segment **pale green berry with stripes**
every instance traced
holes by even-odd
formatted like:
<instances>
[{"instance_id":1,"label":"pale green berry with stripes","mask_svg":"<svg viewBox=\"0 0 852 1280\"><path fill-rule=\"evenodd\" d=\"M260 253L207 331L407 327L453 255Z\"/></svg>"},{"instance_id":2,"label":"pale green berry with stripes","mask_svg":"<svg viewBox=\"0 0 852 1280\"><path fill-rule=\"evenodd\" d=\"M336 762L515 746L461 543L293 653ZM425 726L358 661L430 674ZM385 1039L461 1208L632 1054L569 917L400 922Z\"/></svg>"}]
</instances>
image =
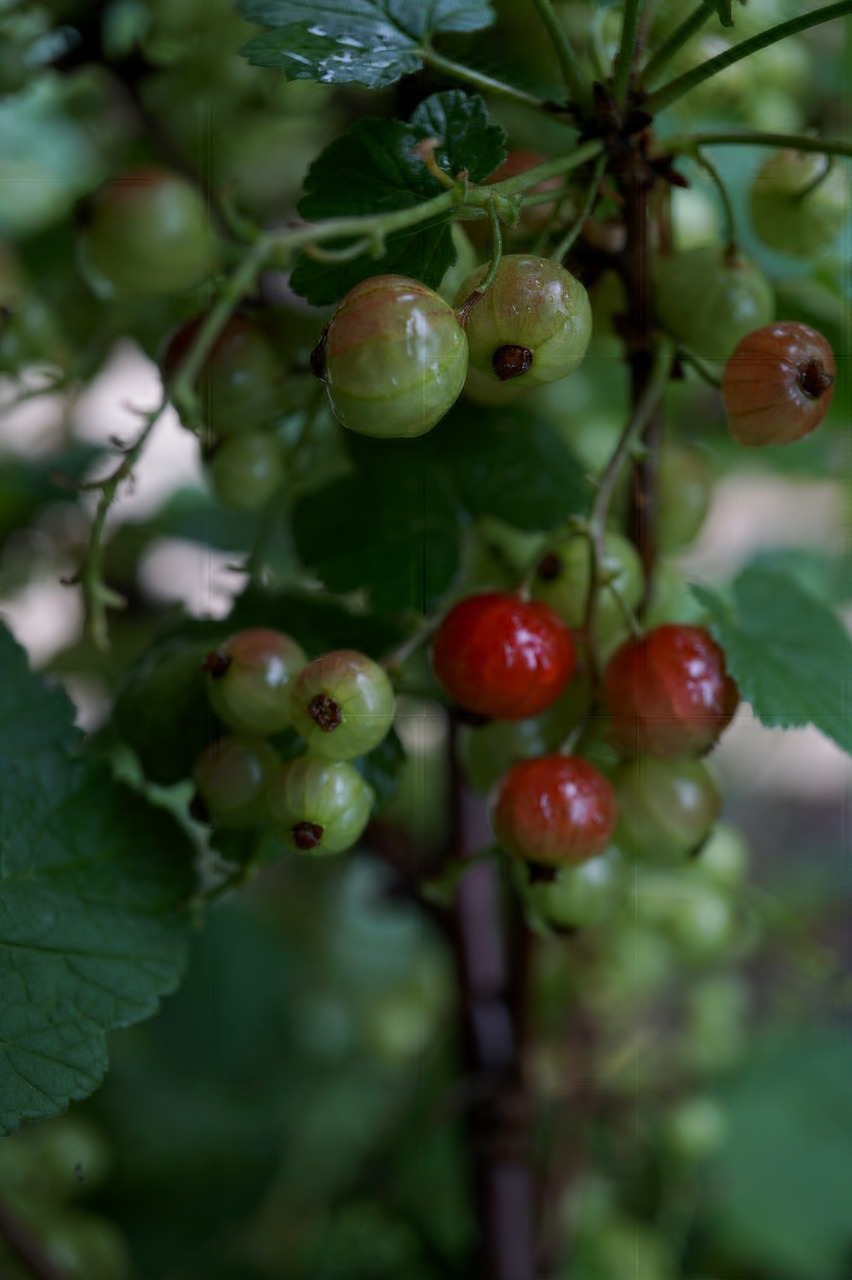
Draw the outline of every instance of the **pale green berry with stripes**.
<instances>
[{"instance_id":1,"label":"pale green berry with stripes","mask_svg":"<svg viewBox=\"0 0 852 1280\"><path fill-rule=\"evenodd\" d=\"M305 666L294 683L291 696L293 724L313 755L334 760L350 760L368 753L384 739L392 724L394 712L394 690L388 675L381 666L359 651L341 648L317 658Z\"/></svg>"},{"instance_id":2,"label":"pale green berry with stripes","mask_svg":"<svg viewBox=\"0 0 852 1280\"><path fill-rule=\"evenodd\" d=\"M274 833L290 850L319 856L342 852L356 843L367 825L375 798L372 789L356 768L346 761L327 761L308 755L286 763L273 776L267 789L267 808Z\"/></svg>"}]
</instances>

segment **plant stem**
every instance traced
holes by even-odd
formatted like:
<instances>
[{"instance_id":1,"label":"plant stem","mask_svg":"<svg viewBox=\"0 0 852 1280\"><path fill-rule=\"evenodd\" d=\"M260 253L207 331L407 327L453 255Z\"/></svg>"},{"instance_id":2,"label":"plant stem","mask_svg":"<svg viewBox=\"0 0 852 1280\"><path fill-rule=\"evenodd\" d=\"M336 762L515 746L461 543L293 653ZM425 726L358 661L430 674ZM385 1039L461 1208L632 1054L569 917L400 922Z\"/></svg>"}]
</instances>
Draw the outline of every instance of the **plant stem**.
<instances>
[{"instance_id":1,"label":"plant stem","mask_svg":"<svg viewBox=\"0 0 852 1280\"><path fill-rule=\"evenodd\" d=\"M612 90L614 98L619 105L623 106L626 101L636 49L637 31L642 0L625 0L624 11L620 43L616 57Z\"/></svg>"},{"instance_id":2,"label":"plant stem","mask_svg":"<svg viewBox=\"0 0 852 1280\"><path fill-rule=\"evenodd\" d=\"M735 132L709 132L673 136L665 139L664 146L667 153L674 154L682 153L691 154L697 147L724 145L763 146L771 148L785 148L852 158L852 142L836 139L826 139L795 134L741 131Z\"/></svg>"},{"instance_id":3,"label":"plant stem","mask_svg":"<svg viewBox=\"0 0 852 1280\"><path fill-rule=\"evenodd\" d=\"M733 252L736 241L734 213L726 188L718 171L711 161L696 147L694 155L695 162L707 173L715 187L722 205L726 231L726 246L728 252Z\"/></svg>"},{"instance_id":4,"label":"plant stem","mask_svg":"<svg viewBox=\"0 0 852 1280\"><path fill-rule=\"evenodd\" d=\"M598 195L600 183L607 164L607 156L601 156L598 161L593 176L583 207L573 224L549 256L554 260L560 263L567 254L581 233L585 222L591 213Z\"/></svg>"},{"instance_id":5,"label":"plant stem","mask_svg":"<svg viewBox=\"0 0 852 1280\"><path fill-rule=\"evenodd\" d=\"M554 11L551 0L533 0L539 16L549 36L558 60L570 102L580 109L587 107L590 102L589 87L583 74L576 54L565 30Z\"/></svg>"},{"instance_id":6,"label":"plant stem","mask_svg":"<svg viewBox=\"0 0 852 1280\"><path fill-rule=\"evenodd\" d=\"M430 47L419 51L425 64L454 78L463 80L482 92L494 94L528 108L554 116L553 109L541 99L523 90L496 79L482 72L443 56Z\"/></svg>"},{"instance_id":7,"label":"plant stem","mask_svg":"<svg viewBox=\"0 0 852 1280\"><path fill-rule=\"evenodd\" d=\"M671 81L649 96L643 105L650 115L657 115L700 84L744 58L787 37L821 24L852 13L852 0L838 0L838 2L798 16L768 29L738 44Z\"/></svg>"},{"instance_id":8,"label":"plant stem","mask_svg":"<svg viewBox=\"0 0 852 1280\"><path fill-rule=\"evenodd\" d=\"M697 9L675 28L647 63L640 73L639 82L647 89L677 53L707 21L713 12L713 8L708 0L702 0Z\"/></svg>"}]
</instances>

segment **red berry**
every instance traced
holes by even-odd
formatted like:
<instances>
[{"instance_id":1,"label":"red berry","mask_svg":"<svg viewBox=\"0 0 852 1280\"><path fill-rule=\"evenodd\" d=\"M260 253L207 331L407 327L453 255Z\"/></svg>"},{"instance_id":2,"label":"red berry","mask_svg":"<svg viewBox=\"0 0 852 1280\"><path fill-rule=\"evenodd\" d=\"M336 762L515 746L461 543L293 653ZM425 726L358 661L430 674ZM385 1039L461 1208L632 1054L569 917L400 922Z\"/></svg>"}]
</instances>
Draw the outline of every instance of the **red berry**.
<instances>
[{"instance_id":1,"label":"red berry","mask_svg":"<svg viewBox=\"0 0 852 1280\"><path fill-rule=\"evenodd\" d=\"M793 442L813 432L825 415L833 397L836 368L833 352L828 342L820 333L801 323L782 322L755 330L740 341L726 365L722 381L722 395L731 434L738 443L752 447Z\"/></svg>"},{"instance_id":2,"label":"red berry","mask_svg":"<svg viewBox=\"0 0 852 1280\"><path fill-rule=\"evenodd\" d=\"M603 701L610 720L611 742L620 753L630 756L642 753L667 760L701 756L713 746L734 715L739 699L735 684L726 671L723 652L703 627L668 624L649 630L643 638L630 638L615 652L604 674Z\"/></svg>"},{"instance_id":3,"label":"red berry","mask_svg":"<svg viewBox=\"0 0 852 1280\"><path fill-rule=\"evenodd\" d=\"M555 612L541 603L524 601L514 594L493 592L470 596L451 609L440 625L433 644L432 659L436 677L459 706L472 713L509 720L522 719L539 714L558 700L576 666L576 652L571 632Z\"/></svg>"},{"instance_id":4,"label":"red berry","mask_svg":"<svg viewBox=\"0 0 852 1280\"><path fill-rule=\"evenodd\" d=\"M508 771L498 789L493 810L493 826L500 844L511 854L548 865L574 865L584 862L602 852L610 840L617 818L617 804L613 787L599 771L583 759L555 754L519 762Z\"/></svg>"}]
</instances>

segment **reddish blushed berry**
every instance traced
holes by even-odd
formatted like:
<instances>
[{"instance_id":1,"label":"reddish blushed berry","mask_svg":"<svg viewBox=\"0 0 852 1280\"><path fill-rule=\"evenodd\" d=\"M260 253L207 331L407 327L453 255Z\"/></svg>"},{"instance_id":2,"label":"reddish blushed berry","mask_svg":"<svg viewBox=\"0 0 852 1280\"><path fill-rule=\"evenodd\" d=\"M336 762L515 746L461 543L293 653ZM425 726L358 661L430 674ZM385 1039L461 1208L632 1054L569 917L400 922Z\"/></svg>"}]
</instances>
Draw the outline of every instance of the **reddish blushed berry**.
<instances>
[{"instance_id":1,"label":"reddish blushed berry","mask_svg":"<svg viewBox=\"0 0 852 1280\"><path fill-rule=\"evenodd\" d=\"M795 322L782 322L753 331L740 341L726 365L722 381L722 395L731 436L740 444L752 447L792 443L813 431L823 419L833 398L836 369L832 348L822 335L808 326Z\"/></svg>"},{"instance_id":2,"label":"reddish blushed berry","mask_svg":"<svg viewBox=\"0 0 852 1280\"><path fill-rule=\"evenodd\" d=\"M710 750L733 717L739 701L738 691L725 666L724 653L704 628L669 623L649 631L641 638L629 638L614 654L604 673L603 702L610 721L610 738L615 749L625 756L644 754L665 759L700 756Z\"/></svg>"},{"instance_id":3,"label":"reddish blushed berry","mask_svg":"<svg viewBox=\"0 0 852 1280\"><path fill-rule=\"evenodd\" d=\"M203 663L209 700L215 713L237 733L265 736L279 732L291 723L291 690L293 681L308 659L300 646L290 635L270 629L257 628L240 631L206 655Z\"/></svg>"},{"instance_id":4,"label":"reddish blushed berry","mask_svg":"<svg viewBox=\"0 0 852 1280\"><path fill-rule=\"evenodd\" d=\"M496 837L507 852L533 862L556 866L569 866L582 863L603 851L611 838L617 819L617 804L614 789L605 776L583 759L555 754L520 762L512 767L500 783L494 801L492 819Z\"/></svg>"},{"instance_id":5,"label":"reddish blushed berry","mask_svg":"<svg viewBox=\"0 0 852 1280\"><path fill-rule=\"evenodd\" d=\"M513 594L494 592L470 596L453 607L440 624L433 643L432 660L437 679L459 707L482 716L511 720L535 716L552 705L560 696L576 667L576 650L570 630L553 610L539 602L525 601Z\"/></svg>"},{"instance_id":6,"label":"reddish blushed berry","mask_svg":"<svg viewBox=\"0 0 852 1280\"><path fill-rule=\"evenodd\" d=\"M193 767L193 779L198 790L195 808L201 808L215 825L233 827L257 825L267 820L265 795L268 782L281 762L273 748L263 740L227 736L209 745Z\"/></svg>"}]
</instances>

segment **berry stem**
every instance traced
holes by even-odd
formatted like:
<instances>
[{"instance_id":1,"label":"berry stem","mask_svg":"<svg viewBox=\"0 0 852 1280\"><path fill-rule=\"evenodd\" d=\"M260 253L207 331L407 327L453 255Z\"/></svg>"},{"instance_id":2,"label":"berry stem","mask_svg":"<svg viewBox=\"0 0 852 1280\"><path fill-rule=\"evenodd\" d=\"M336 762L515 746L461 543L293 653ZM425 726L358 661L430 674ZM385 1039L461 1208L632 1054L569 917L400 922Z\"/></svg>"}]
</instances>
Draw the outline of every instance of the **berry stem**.
<instances>
[{"instance_id":1,"label":"berry stem","mask_svg":"<svg viewBox=\"0 0 852 1280\"><path fill-rule=\"evenodd\" d=\"M555 53L558 60L570 102L578 108L578 114L590 105L590 90L575 51L562 24L555 13L551 0L532 0L551 41Z\"/></svg>"},{"instance_id":2,"label":"berry stem","mask_svg":"<svg viewBox=\"0 0 852 1280\"><path fill-rule=\"evenodd\" d=\"M804 152L811 152L848 157L852 158L852 142L838 139L826 139L804 135L741 130L729 132L715 132L711 131L686 135L677 135L667 138L664 144L666 152L670 154L693 153L696 147L724 145L762 146L774 149L793 149Z\"/></svg>"},{"instance_id":3,"label":"berry stem","mask_svg":"<svg viewBox=\"0 0 852 1280\"><path fill-rule=\"evenodd\" d=\"M638 76L641 85L646 88L650 88L661 72L684 45L703 27L715 10L709 0L701 0L699 6L678 26L670 34L648 61Z\"/></svg>"},{"instance_id":4,"label":"berry stem","mask_svg":"<svg viewBox=\"0 0 852 1280\"><path fill-rule=\"evenodd\" d=\"M696 147L694 155L695 162L707 173L716 189L722 206L726 232L726 253L733 254L736 250L735 219L730 199L724 183L714 164Z\"/></svg>"},{"instance_id":5,"label":"berry stem","mask_svg":"<svg viewBox=\"0 0 852 1280\"><path fill-rule=\"evenodd\" d=\"M637 34L642 0L625 0L622 27L619 48L616 56L612 87L613 98L622 108L626 103L632 70L637 50Z\"/></svg>"},{"instance_id":6,"label":"berry stem","mask_svg":"<svg viewBox=\"0 0 852 1280\"><path fill-rule=\"evenodd\" d=\"M767 29L737 44L669 82L656 91L650 94L644 104L644 109L654 117L700 84L744 58L789 36L844 16L852 12L852 0L838 0L838 2L802 14Z\"/></svg>"},{"instance_id":7,"label":"berry stem","mask_svg":"<svg viewBox=\"0 0 852 1280\"><path fill-rule=\"evenodd\" d=\"M549 255L555 261L562 262L582 232L585 222L590 216L600 191L600 184L607 166L607 156L601 156L597 161L589 188L581 211L570 228Z\"/></svg>"},{"instance_id":8,"label":"berry stem","mask_svg":"<svg viewBox=\"0 0 852 1280\"><path fill-rule=\"evenodd\" d=\"M554 111L553 105L519 88L508 84L471 67L448 58L438 53L431 47L420 49L420 55L426 65L455 79L461 79L484 93L489 93L544 114L558 120L561 114ZM567 124L573 123L573 117L566 111L563 118Z\"/></svg>"}]
</instances>

